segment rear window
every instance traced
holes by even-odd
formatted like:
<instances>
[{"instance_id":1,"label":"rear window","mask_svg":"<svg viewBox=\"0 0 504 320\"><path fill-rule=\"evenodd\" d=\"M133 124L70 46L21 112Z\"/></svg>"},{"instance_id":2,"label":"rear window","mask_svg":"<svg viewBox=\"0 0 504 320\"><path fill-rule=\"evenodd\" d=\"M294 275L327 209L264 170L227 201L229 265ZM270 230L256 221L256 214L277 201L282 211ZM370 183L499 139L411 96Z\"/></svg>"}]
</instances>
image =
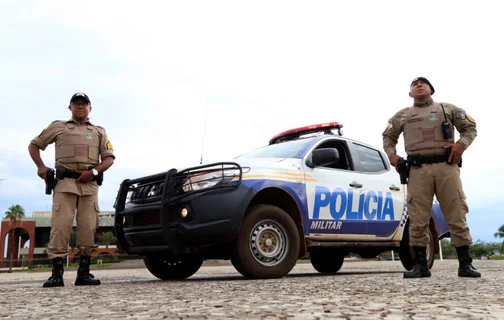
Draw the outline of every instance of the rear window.
<instances>
[{"instance_id":1,"label":"rear window","mask_svg":"<svg viewBox=\"0 0 504 320\"><path fill-rule=\"evenodd\" d=\"M361 171L366 172L381 172L387 169L379 151L362 145L354 144L359 157L361 167Z\"/></svg>"}]
</instances>

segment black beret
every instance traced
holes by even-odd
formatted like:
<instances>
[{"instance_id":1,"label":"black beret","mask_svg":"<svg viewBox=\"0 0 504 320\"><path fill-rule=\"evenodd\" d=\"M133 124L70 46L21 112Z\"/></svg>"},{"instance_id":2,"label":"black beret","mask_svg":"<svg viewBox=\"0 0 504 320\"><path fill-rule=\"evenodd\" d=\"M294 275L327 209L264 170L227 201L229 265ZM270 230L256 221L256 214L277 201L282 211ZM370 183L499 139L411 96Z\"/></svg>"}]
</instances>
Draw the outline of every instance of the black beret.
<instances>
[{"instance_id":1,"label":"black beret","mask_svg":"<svg viewBox=\"0 0 504 320\"><path fill-rule=\"evenodd\" d=\"M415 83L418 81L422 81L428 84L431 90L431 94L434 94L435 91L434 88L428 79L424 77L418 77L414 79L413 80L410 85L410 87Z\"/></svg>"}]
</instances>

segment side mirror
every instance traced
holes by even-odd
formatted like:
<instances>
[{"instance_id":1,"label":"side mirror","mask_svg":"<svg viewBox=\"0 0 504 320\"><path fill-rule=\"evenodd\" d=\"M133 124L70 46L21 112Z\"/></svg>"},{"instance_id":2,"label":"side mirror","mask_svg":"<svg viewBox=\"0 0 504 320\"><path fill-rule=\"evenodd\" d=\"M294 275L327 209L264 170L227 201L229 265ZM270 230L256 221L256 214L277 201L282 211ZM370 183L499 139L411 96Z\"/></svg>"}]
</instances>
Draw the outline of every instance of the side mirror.
<instances>
[{"instance_id":1,"label":"side mirror","mask_svg":"<svg viewBox=\"0 0 504 320\"><path fill-rule=\"evenodd\" d=\"M307 166L311 167L320 166L328 166L332 164L337 163L339 160L339 153L337 149L333 148L321 148L323 149L318 149L313 151L309 158L307 160Z\"/></svg>"}]
</instances>

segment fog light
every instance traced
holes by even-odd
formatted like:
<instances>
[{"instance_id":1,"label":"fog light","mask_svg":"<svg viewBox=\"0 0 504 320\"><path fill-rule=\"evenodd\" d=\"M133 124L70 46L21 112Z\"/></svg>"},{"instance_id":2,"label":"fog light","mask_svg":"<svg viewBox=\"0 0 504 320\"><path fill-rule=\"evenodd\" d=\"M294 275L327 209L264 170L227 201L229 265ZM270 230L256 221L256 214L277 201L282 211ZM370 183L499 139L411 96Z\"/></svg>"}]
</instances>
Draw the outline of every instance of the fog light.
<instances>
[{"instance_id":1,"label":"fog light","mask_svg":"<svg viewBox=\"0 0 504 320\"><path fill-rule=\"evenodd\" d=\"M188 213L188 210L185 208L184 207L181 211L181 217L183 218L187 217Z\"/></svg>"}]
</instances>

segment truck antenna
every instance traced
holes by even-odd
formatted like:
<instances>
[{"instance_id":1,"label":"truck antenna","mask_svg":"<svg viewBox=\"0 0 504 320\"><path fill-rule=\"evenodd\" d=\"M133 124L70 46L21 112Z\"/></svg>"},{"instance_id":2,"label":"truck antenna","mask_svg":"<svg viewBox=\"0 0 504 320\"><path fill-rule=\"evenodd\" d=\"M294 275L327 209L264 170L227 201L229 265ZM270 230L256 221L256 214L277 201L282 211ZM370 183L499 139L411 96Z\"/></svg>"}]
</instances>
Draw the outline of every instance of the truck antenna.
<instances>
[{"instance_id":1,"label":"truck antenna","mask_svg":"<svg viewBox=\"0 0 504 320\"><path fill-rule=\"evenodd\" d=\"M202 140L201 155L200 160L200 164L204 163L203 162L203 156L204 146L206 130L207 123L208 107L208 97L207 97L205 113L204 122L203 135Z\"/></svg>"}]
</instances>

